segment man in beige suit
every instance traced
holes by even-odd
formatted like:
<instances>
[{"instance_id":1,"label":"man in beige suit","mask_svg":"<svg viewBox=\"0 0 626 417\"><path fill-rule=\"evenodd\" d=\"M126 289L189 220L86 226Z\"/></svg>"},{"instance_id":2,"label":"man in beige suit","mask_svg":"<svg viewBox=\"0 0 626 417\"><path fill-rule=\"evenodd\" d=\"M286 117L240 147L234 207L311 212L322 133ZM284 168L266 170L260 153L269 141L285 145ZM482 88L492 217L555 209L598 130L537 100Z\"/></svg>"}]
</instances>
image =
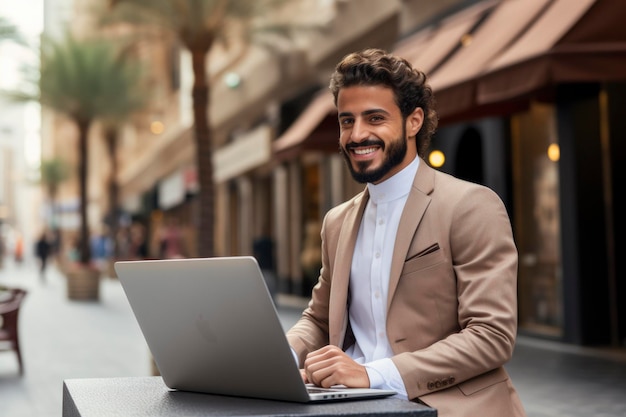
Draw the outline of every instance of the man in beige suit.
<instances>
[{"instance_id":1,"label":"man in beige suit","mask_svg":"<svg viewBox=\"0 0 626 417\"><path fill-rule=\"evenodd\" d=\"M517 329L516 296L517 254L507 213L499 197L488 188L460 180L430 168L423 158L437 124L432 95L424 74L412 68L408 62L378 49L347 55L337 66L329 84L337 105L340 130L340 149L355 180L368 184L362 193L327 212L322 227L322 267L308 307L287 337L300 363L304 380L324 387L341 384L351 387L392 388L402 397L421 402L437 409L440 417L520 417L526 414L503 366L512 356Z\"/></svg>"}]
</instances>

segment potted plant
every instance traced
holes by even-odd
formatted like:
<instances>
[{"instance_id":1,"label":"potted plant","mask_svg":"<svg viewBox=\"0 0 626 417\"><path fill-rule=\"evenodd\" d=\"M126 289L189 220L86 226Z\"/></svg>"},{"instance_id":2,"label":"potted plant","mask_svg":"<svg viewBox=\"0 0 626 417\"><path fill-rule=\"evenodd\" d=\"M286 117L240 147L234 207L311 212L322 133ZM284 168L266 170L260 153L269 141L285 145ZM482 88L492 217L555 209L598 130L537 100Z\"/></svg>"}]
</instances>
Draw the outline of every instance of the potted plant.
<instances>
[{"instance_id":1,"label":"potted plant","mask_svg":"<svg viewBox=\"0 0 626 417\"><path fill-rule=\"evenodd\" d=\"M120 45L109 40L96 38L77 39L71 35L67 35L64 39L58 42L44 42L42 49L42 61L39 85L39 97L42 104L66 116L75 123L78 129L77 151L78 155L77 174L79 185L79 208L80 228L71 249L73 258L66 269L68 298L72 299L89 300L98 300L101 272L92 261L89 224L87 215L88 195L87 189L88 179L88 151L90 127L97 120L108 120L118 114L120 101L127 100L129 92L128 86L139 86L136 64Z\"/></svg>"}]
</instances>

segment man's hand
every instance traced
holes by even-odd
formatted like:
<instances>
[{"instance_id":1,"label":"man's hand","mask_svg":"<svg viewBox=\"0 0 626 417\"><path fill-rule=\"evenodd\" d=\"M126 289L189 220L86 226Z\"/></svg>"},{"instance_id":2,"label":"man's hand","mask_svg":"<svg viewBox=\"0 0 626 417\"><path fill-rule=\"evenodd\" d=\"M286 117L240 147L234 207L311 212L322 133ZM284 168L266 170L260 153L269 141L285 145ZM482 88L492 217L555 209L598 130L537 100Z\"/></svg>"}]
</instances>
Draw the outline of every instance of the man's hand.
<instances>
[{"instance_id":1,"label":"man's hand","mask_svg":"<svg viewBox=\"0 0 626 417\"><path fill-rule=\"evenodd\" d=\"M303 374L305 382L309 382L319 386L327 388L336 385L343 385L353 388L370 388L370 382L365 367L357 363L336 346L328 345L316 351L309 353L306 358L304 364Z\"/></svg>"}]
</instances>

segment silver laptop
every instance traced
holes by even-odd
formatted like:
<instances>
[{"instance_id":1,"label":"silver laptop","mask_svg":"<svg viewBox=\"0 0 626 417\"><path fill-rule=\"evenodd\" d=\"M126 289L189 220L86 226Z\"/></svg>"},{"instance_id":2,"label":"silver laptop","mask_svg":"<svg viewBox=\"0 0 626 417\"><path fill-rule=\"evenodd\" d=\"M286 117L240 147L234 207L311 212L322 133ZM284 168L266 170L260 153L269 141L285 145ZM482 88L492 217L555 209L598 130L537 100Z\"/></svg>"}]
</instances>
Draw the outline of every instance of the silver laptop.
<instances>
[{"instance_id":1,"label":"silver laptop","mask_svg":"<svg viewBox=\"0 0 626 417\"><path fill-rule=\"evenodd\" d=\"M322 389L304 384L257 261L252 257L218 257L210 258L116 262L115 269L142 332L165 384L171 389L215 394L303 402L385 397L396 393L388 390L339 388Z\"/></svg>"}]
</instances>

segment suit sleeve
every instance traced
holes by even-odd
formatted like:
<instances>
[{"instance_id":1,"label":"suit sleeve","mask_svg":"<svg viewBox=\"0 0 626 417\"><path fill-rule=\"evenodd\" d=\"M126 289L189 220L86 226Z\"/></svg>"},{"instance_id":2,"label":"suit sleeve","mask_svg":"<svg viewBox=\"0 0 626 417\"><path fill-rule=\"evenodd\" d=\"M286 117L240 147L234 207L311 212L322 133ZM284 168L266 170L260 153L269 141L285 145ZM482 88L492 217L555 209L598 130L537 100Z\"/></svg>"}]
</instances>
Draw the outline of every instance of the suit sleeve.
<instances>
[{"instance_id":1,"label":"suit sleeve","mask_svg":"<svg viewBox=\"0 0 626 417\"><path fill-rule=\"evenodd\" d=\"M424 324L412 327L411 323L390 325L390 341L398 354L392 358L402 377L410 400L461 383L500 367L510 359L513 351L517 327L517 251L513 239L509 217L502 202L494 192L485 187L472 185L455 194L456 201L445 200L454 207L439 211L436 201L429 209L434 213L427 221L438 222L442 230L440 244L448 248L443 261L422 271L403 273L401 280L403 287L399 287L393 303L402 311L409 309L424 309L414 317L426 316L432 340L423 344L419 334L411 334L417 329L425 329ZM391 311L388 320L398 322L403 320ZM433 282L429 287L423 283L429 280Z\"/></svg>"}]
</instances>

